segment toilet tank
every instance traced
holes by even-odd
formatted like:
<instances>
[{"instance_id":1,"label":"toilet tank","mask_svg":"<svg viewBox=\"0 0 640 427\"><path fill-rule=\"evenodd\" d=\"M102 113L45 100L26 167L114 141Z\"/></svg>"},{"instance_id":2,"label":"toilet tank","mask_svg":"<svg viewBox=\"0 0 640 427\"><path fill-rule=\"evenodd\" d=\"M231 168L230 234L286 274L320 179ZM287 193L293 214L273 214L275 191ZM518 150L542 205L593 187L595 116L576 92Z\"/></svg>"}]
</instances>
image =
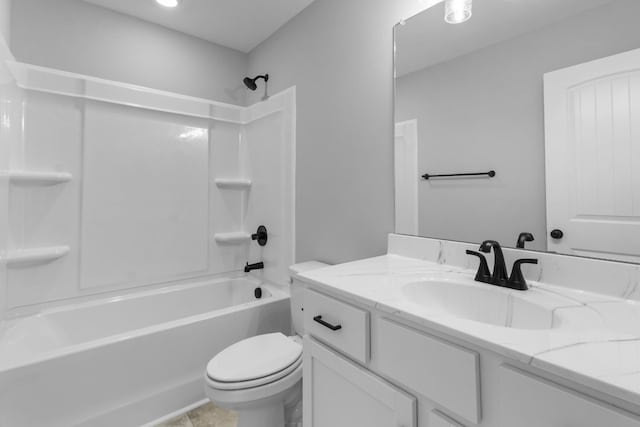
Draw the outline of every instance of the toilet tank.
<instances>
[{"instance_id":1,"label":"toilet tank","mask_svg":"<svg viewBox=\"0 0 640 427\"><path fill-rule=\"evenodd\" d=\"M297 279L297 274L329 266L329 264L315 261L306 262L292 265L289 270L291 281L291 302L290 306L291 310L292 325L294 334L302 336L304 333L303 298L304 285Z\"/></svg>"}]
</instances>

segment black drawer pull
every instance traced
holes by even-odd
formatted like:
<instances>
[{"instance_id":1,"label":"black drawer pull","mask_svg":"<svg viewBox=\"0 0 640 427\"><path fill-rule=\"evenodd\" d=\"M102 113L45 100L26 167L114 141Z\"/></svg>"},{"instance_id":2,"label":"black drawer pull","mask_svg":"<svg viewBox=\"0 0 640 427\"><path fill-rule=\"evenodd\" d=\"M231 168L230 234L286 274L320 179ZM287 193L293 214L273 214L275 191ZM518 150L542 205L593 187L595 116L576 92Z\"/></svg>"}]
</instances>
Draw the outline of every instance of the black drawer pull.
<instances>
[{"instance_id":1,"label":"black drawer pull","mask_svg":"<svg viewBox=\"0 0 640 427\"><path fill-rule=\"evenodd\" d=\"M341 329L343 327L340 325L333 325L323 320L322 321L322 316L314 316L313 320L318 323L333 331L337 331Z\"/></svg>"}]
</instances>

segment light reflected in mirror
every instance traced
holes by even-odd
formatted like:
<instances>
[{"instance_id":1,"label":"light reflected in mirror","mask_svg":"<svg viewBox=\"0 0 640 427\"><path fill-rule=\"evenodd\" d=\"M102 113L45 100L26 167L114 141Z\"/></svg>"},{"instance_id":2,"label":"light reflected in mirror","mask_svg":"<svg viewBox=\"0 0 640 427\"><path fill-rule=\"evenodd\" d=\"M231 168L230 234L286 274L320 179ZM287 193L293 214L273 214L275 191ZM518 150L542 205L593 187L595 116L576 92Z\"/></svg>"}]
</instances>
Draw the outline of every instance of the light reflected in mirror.
<instances>
[{"instance_id":1,"label":"light reflected in mirror","mask_svg":"<svg viewBox=\"0 0 640 427\"><path fill-rule=\"evenodd\" d=\"M493 238L510 247L523 246L530 249L635 262L640 262L640 24L640 0L474 0L472 18L463 24L451 25L444 21L444 4L438 4L396 26L395 174L396 196L396 232L473 243Z\"/></svg>"}]
</instances>

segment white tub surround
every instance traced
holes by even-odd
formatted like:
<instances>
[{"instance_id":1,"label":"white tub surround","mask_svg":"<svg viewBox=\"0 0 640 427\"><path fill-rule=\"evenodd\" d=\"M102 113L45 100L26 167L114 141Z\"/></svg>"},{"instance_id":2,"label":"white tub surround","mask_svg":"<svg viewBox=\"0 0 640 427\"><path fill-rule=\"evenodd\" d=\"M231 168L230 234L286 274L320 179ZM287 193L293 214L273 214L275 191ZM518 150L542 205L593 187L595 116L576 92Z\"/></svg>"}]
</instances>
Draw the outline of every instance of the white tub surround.
<instances>
[{"instance_id":1,"label":"white tub surround","mask_svg":"<svg viewBox=\"0 0 640 427\"><path fill-rule=\"evenodd\" d=\"M0 264L6 271L0 284L0 319L22 314L30 306L33 313L52 302L239 271L248 263L264 261L265 269L251 274L285 286L288 282L288 266L294 264L295 87L274 95L267 100L246 108L17 62L10 57L1 64L7 82L2 86L2 162L0 166L0 206L6 207L6 230L0 229ZM249 239L261 224L269 230L269 245L260 248Z\"/></svg>"},{"instance_id":2,"label":"white tub surround","mask_svg":"<svg viewBox=\"0 0 640 427\"><path fill-rule=\"evenodd\" d=\"M0 425L13 427L48 426L140 426L205 400L202 372L210 358L230 344L257 334L290 331L288 268L294 261L295 128L296 112L295 88L290 88L250 107L241 107L15 62L6 48L0 50ZM261 224L269 231L268 245L261 247L250 239ZM263 261L265 269L244 274L244 265ZM255 287L265 290L264 299L254 299Z\"/></svg>"},{"instance_id":3,"label":"white tub surround","mask_svg":"<svg viewBox=\"0 0 640 427\"><path fill-rule=\"evenodd\" d=\"M391 234L387 255L301 273L300 278L312 289L372 312L371 361L356 359L369 364L374 371L380 369L389 344L383 345L377 335L384 327L384 319L392 319L481 353L480 361L496 360L570 386L598 399L640 415L640 268L636 265L511 249L504 249L508 269L516 258L537 258L540 265L522 267L531 287L528 291L511 290L473 281L479 260L464 253L466 249L477 250L478 245ZM498 425L490 412L499 394L489 377L497 377L497 370L482 371L483 388L492 389L491 396L482 393L483 407L488 419L484 426ZM466 406L461 410L445 406L462 419L478 424L484 419L479 406ZM406 360L425 357L399 349ZM345 323L359 328L350 316ZM349 348L336 347L350 356ZM383 374L390 375L388 370L381 369Z\"/></svg>"}]
</instances>

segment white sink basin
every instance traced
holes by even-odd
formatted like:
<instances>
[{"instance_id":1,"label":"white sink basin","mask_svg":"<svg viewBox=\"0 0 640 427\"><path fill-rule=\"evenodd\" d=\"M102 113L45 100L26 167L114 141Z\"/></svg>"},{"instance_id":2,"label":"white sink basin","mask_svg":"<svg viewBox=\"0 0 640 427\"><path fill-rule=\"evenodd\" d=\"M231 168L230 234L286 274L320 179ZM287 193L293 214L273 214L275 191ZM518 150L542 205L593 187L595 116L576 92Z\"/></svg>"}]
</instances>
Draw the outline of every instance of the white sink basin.
<instances>
[{"instance_id":1,"label":"white sink basin","mask_svg":"<svg viewBox=\"0 0 640 427\"><path fill-rule=\"evenodd\" d=\"M532 291L516 291L487 284L471 281L440 279L433 279L408 284L403 287L403 294L409 301L422 307L437 315L447 315L501 327L520 329L553 329L553 308L544 306L528 300L525 294Z\"/></svg>"}]
</instances>

